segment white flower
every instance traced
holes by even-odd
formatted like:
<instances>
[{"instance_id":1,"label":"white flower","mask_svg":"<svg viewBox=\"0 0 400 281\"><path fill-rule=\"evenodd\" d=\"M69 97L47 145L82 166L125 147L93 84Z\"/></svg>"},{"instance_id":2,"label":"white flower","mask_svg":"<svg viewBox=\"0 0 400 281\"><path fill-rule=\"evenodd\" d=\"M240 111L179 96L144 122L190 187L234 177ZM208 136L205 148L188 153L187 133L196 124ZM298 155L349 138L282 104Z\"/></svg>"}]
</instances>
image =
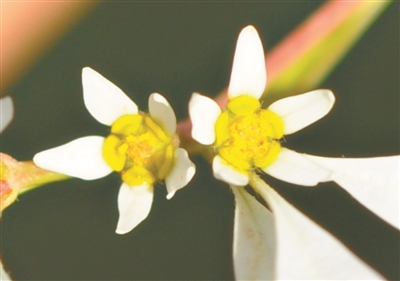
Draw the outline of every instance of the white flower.
<instances>
[{"instance_id":1,"label":"white flower","mask_svg":"<svg viewBox=\"0 0 400 281\"><path fill-rule=\"evenodd\" d=\"M2 133L4 129L8 126L12 119L14 114L14 110L12 98L7 96L0 99L0 133Z\"/></svg>"},{"instance_id":2,"label":"white flower","mask_svg":"<svg viewBox=\"0 0 400 281\"><path fill-rule=\"evenodd\" d=\"M399 227L399 156L362 159L326 158L302 154L281 146L280 139L285 135L295 133L326 115L333 106L335 99L331 91L322 89L278 100L263 110L258 100L265 90L267 77L262 44L257 32L251 25L240 32L236 48L228 92L229 103L223 110L210 98L194 93L189 103L189 113L193 124L192 137L203 145L212 145L216 154L213 160L213 171L215 177L230 184L234 192L236 199L234 246L234 261L236 278L257 280L266 279L282 279L293 278L297 279L344 278L380 278L376 273L349 251L335 238L300 213L275 192L267 186L262 190L254 184L258 179L256 172L262 171L278 179L294 184L306 186L314 186L321 182L334 181L383 219L394 226ZM265 208L257 206L258 202L237 186L244 186L250 183L264 198L271 208L272 214ZM327 262L335 258L340 259L334 263ZM325 252L317 248L323 245L323 250L330 249ZM271 241L276 243L276 252Z\"/></svg>"},{"instance_id":3,"label":"white flower","mask_svg":"<svg viewBox=\"0 0 400 281\"><path fill-rule=\"evenodd\" d=\"M153 199L153 185L156 181L165 179L168 200L173 197L176 191L188 184L195 172L195 167L188 157L187 151L179 147L179 141L175 133L176 129L176 118L173 110L165 98L157 93L151 94L149 98L149 114L139 112L137 105L120 89L101 75L89 67L85 67L82 72L83 91L85 106L91 114L98 122L111 127L110 135L106 138L99 136L86 136L57 147L37 153L34 157L34 163L41 168L86 180L92 180L104 177L114 171L120 173L123 182L120 188L118 199L119 218L116 233L124 234L130 231L149 215Z\"/></svg>"}]
</instances>

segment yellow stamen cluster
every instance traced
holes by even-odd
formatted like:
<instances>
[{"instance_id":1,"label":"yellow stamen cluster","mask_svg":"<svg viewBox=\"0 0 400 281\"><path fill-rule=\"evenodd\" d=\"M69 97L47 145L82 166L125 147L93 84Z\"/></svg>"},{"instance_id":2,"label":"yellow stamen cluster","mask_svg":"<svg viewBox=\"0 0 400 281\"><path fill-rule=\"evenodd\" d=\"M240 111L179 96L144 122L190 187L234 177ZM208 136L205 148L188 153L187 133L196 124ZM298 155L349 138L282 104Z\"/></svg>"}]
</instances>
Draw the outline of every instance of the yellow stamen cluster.
<instances>
[{"instance_id":1,"label":"yellow stamen cluster","mask_svg":"<svg viewBox=\"0 0 400 281\"><path fill-rule=\"evenodd\" d=\"M269 110L261 109L260 102L253 97L246 95L242 95L231 100L217 120L215 127L216 133L216 149L218 154L230 165L240 172L247 174L251 170L255 168L264 168L271 164L278 156L280 149L280 144L279 140L283 135L283 121L278 115Z\"/></svg>"},{"instance_id":2,"label":"yellow stamen cluster","mask_svg":"<svg viewBox=\"0 0 400 281\"><path fill-rule=\"evenodd\" d=\"M160 124L155 121L147 114L136 114L132 115L125 115L116 120L111 127L111 133L105 140L103 147L103 156L108 165L114 170L121 173L122 180L129 185L134 186L144 184L150 185L159 179L163 179L168 175L175 160L175 155L174 136L168 133Z\"/></svg>"}]
</instances>

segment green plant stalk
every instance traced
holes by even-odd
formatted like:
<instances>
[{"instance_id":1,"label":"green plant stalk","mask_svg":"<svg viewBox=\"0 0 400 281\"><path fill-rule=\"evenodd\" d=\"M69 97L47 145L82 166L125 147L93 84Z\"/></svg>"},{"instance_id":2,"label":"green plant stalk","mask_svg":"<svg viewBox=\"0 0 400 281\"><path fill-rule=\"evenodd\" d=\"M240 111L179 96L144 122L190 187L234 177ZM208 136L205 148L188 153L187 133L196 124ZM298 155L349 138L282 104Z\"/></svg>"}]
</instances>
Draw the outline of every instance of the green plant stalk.
<instances>
[{"instance_id":1,"label":"green plant stalk","mask_svg":"<svg viewBox=\"0 0 400 281\"><path fill-rule=\"evenodd\" d=\"M343 58L360 37L388 5L391 1L380 1L374 2L360 1L358 2L328 2L322 10L305 23L305 26L300 26L298 32L304 33L304 36L299 39L305 41L307 33L311 33L314 25L323 25L324 21L328 21L326 27L326 33L315 34L314 42L310 37L310 43L305 46L296 57L292 57L292 61L276 75L273 71L271 79L265 92L262 99L266 105L274 101L283 97L299 94L312 89L320 84ZM269 57L273 55L274 49L267 58L267 69L275 66L269 64ZM295 42L297 38L294 38L293 46L304 45L302 42ZM322 18L324 12L331 14ZM273 56L270 63L274 65ZM337 14L329 13L334 10ZM316 22L312 23L313 17Z\"/></svg>"}]
</instances>

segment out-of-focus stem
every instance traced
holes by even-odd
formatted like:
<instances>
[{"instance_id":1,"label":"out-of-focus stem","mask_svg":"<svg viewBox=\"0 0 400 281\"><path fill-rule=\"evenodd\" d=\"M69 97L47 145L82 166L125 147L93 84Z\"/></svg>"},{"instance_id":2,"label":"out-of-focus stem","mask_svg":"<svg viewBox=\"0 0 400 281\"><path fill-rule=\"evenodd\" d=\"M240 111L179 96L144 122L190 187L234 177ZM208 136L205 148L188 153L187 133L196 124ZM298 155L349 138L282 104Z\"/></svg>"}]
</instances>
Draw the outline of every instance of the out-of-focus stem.
<instances>
[{"instance_id":1,"label":"out-of-focus stem","mask_svg":"<svg viewBox=\"0 0 400 281\"><path fill-rule=\"evenodd\" d=\"M25 73L30 66L34 64L42 53L48 48L75 23L85 15L98 1L1 1L1 53L1 73L0 90L2 91L12 85L19 77Z\"/></svg>"},{"instance_id":2,"label":"out-of-focus stem","mask_svg":"<svg viewBox=\"0 0 400 281\"><path fill-rule=\"evenodd\" d=\"M315 12L270 52L266 58L267 71L269 75L269 82L266 91L261 99L267 104L283 97L302 93L312 89L322 82L355 44L365 31L392 1L328 1Z\"/></svg>"}]
</instances>

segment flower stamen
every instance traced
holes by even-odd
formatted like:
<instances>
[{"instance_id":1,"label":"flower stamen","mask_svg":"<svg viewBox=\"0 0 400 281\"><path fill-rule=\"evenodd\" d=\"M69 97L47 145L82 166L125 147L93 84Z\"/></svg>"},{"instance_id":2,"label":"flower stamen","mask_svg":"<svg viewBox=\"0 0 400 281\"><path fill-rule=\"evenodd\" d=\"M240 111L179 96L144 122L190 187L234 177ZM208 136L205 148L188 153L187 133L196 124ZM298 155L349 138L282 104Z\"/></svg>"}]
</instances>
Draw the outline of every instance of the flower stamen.
<instances>
[{"instance_id":1,"label":"flower stamen","mask_svg":"<svg viewBox=\"0 0 400 281\"><path fill-rule=\"evenodd\" d=\"M247 95L243 95L231 100L228 104L225 110L219 117L216 122L215 128L216 132L216 149L218 154L230 165L240 172L247 174L251 169L258 168L264 168L273 162L278 156L280 149L280 143L279 139L283 137L283 122L281 118L270 110L261 109L259 101L254 97Z\"/></svg>"},{"instance_id":2,"label":"flower stamen","mask_svg":"<svg viewBox=\"0 0 400 281\"><path fill-rule=\"evenodd\" d=\"M122 180L129 185L134 186L144 184L152 185L156 180L164 179L168 174L175 160L175 153L174 137L166 130L148 115L143 114L125 115L121 117L114 122L111 128L111 133L105 140L103 148L103 156L108 165L115 171L121 172Z\"/></svg>"}]
</instances>

